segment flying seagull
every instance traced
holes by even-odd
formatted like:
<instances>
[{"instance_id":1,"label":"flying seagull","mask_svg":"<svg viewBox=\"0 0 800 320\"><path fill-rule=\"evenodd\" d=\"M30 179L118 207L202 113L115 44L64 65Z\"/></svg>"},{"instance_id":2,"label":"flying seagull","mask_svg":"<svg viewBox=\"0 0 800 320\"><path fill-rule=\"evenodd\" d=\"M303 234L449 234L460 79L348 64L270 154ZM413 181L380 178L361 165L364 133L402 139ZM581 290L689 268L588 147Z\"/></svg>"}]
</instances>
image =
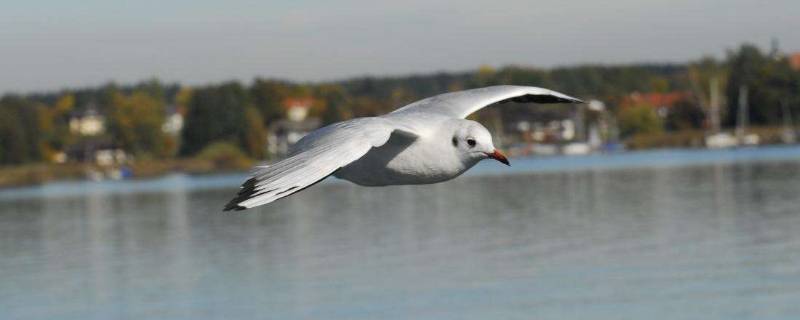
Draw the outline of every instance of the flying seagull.
<instances>
[{"instance_id":1,"label":"flying seagull","mask_svg":"<svg viewBox=\"0 0 800 320\"><path fill-rule=\"evenodd\" d=\"M243 183L236 197L225 206L224 210L243 210L266 204L300 191L332 175L363 186L376 186L437 183L455 178L482 160L492 158L509 166L507 157L495 148L489 131L479 123L464 119L470 114L491 104L508 102L535 103L582 103L581 100L547 89L525 86L494 86L442 94L412 103L383 116L358 118L332 124L311 132L294 145L286 158L273 164L257 166L253 169L252 177Z\"/></svg>"}]
</instances>

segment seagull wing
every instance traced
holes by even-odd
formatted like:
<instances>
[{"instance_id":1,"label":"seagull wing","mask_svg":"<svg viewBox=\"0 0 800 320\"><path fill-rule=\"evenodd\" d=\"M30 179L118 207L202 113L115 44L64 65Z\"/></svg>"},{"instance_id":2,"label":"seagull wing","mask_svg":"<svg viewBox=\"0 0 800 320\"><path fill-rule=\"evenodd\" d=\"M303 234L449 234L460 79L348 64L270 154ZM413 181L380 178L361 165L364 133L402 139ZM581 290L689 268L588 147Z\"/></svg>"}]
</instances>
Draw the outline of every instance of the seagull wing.
<instances>
[{"instance_id":1,"label":"seagull wing","mask_svg":"<svg viewBox=\"0 0 800 320\"><path fill-rule=\"evenodd\" d=\"M399 126L386 119L376 118L361 118L330 125L313 132L299 141L289 157L270 165L255 166L251 177L242 186L236 197L225 206L224 210L242 210L269 203L302 190L326 178L342 167L362 157L371 149L386 144L393 132L408 136L416 136L413 132Z\"/></svg>"},{"instance_id":2,"label":"seagull wing","mask_svg":"<svg viewBox=\"0 0 800 320\"><path fill-rule=\"evenodd\" d=\"M494 103L516 102L521 103L583 103L582 100L557 92L539 87L502 85L447 93L420 100L396 110L392 113L409 113L414 112L437 113L459 118L464 118L474 112Z\"/></svg>"}]
</instances>

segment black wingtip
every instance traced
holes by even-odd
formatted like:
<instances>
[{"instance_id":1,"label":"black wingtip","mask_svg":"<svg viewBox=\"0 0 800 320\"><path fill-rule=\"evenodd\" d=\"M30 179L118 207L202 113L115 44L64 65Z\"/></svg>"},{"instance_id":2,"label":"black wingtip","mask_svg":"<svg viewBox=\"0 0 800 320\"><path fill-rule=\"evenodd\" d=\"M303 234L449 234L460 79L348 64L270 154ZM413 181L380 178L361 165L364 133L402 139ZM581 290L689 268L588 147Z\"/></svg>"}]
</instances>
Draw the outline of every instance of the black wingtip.
<instances>
[{"instance_id":1,"label":"black wingtip","mask_svg":"<svg viewBox=\"0 0 800 320\"><path fill-rule=\"evenodd\" d=\"M507 102L524 103L539 103L543 104L564 103L569 103L582 104L586 103L583 100L571 97L565 97L553 95L541 95L528 94L514 97L499 101L498 103L502 104Z\"/></svg>"},{"instance_id":2,"label":"black wingtip","mask_svg":"<svg viewBox=\"0 0 800 320\"><path fill-rule=\"evenodd\" d=\"M238 204L248 199L255 193L256 179L254 178L249 178L246 182L242 184L241 188L235 197L228 203L224 207L223 211L239 211L246 210L247 208Z\"/></svg>"},{"instance_id":3,"label":"black wingtip","mask_svg":"<svg viewBox=\"0 0 800 320\"><path fill-rule=\"evenodd\" d=\"M248 208L231 203L229 203L224 207L223 211L240 211L245 210Z\"/></svg>"}]
</instances>

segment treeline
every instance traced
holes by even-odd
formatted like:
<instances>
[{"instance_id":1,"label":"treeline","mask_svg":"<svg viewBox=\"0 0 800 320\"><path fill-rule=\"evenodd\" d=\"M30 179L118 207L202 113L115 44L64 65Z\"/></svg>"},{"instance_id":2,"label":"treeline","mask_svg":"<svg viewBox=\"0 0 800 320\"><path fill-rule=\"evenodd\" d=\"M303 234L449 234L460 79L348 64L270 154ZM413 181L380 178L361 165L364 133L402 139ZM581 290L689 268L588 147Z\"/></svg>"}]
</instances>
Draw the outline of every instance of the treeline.
<instances>
[{"instance_id":1,"label":"treeline","mask_svg":"<svg viewBox=\"0 0 800 320\"><path fill-rule=\"evenodd\" d=\"M447 91L501 84L542 86L584 98L604 101L611 111L620 114L629 135L654 129L687 129L705 127L710 96L708 84L713 77L722 84L723 127L734 126L736 114L731 107L737 102L740 86L747 86L750 96L750 122L756 125L779 125L787 111L800 116L800 73L793 69L785 56L775 53L765 53L749 44L728 53L723 61L707 58L685 64L649 64L618 66L590 65L544 69L510 65L499 69L484 67L469 72L445 72L397 77L363 77L327 83L299 83L270 79L257 79L247 84L235 81L203 86L189 87L152 80L130 86L109 84L96 88L63 90L58 92L23 95L7 94L0 99L0 165L51 161L59 153L88 139L70 129L70 118L91 108L104 116L106 129L99 138L140 158L193 157L215 142L233 145L252 158L265 158L267 130L273 123L285 117L284 100L291 98L312 98L311 115L329 123L356 117L379 115L418 99ZM634 108L635 112L619 110L618 106L631 92L690 92L690 98L680 103L667 118L652 114L651 108ZM162 127L172 110L185 114L183 130L178 134L168 134Z\"/></svg>"},{"instance_id":2,"label":"treeline","mask_svg":"<svg viewBox=\"0 0 800 320\"><path fill-rule=\"evenodd\" d=\"M99 136L91 138L97 141L103 141L138 155L156 158L174 156L177 144L177 138L166 135L162 128L166 114L165 107L180 97L180 87L176 85L163 85L157 81L148 81L134 86L120 87L114 84L109 84L100 88L73 90L47 94L34 94L26 96L8 94L0 98L0 157L0 164L15 164L53 160L56 155L75 145L83 143L88 138L74 132L70 127L70 120L77 114L91 108L105 117L105 131Z\"/></svg>"}]
</instances>

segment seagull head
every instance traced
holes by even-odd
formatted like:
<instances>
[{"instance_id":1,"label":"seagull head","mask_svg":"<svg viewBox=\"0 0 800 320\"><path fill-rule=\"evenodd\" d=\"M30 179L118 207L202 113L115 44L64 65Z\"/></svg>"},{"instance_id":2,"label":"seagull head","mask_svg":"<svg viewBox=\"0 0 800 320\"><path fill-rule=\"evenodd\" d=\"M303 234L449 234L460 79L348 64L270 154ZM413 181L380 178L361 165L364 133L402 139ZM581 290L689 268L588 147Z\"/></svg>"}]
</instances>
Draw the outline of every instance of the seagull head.
<instances>
[{"instance_id":1,"label":"seagull head","mask_svg":"<svg viewBox=\"0 0 800 320\"><path fill-rule=\"evenodd\" d=\"M485 127L475 121L467 120L460 120L460 124L455 131L451 139L451 143L463 159L476 162L485 159L493 159L510 166L508 159L503 153L494 147L491 135Z\"/></svg>"}]
</instances>

